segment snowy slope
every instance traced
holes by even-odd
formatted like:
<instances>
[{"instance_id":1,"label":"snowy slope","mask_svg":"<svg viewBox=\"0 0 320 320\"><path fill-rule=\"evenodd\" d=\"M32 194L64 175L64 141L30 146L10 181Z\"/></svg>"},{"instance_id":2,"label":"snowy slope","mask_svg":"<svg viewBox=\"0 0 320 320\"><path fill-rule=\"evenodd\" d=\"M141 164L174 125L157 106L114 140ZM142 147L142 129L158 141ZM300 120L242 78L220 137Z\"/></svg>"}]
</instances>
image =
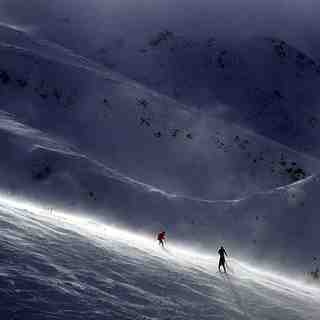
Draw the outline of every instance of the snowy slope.
<instances>
[{"instance_id":1,"label":"snowy slope","mask_svg":"<svg viewBox=\"0 0 320 320\"><path fill-rule=\"evenodd\" d=\"M211 248L212 244L225 243L241 255L262 263L275 265L283 269L293 269L301 273L313 268L319 256L319 234L316 228L319 222L317 198L319 161L313 158L204 112L197 112L98 65L61 47L40 39L24 29L2 24L1 32L4 40L1 44L0 119L0 139L3 153L0 159L1 187L3 192L35 200L47 206L67 208L73 211L85 211L110 221L139 230L155 232L164 227L177 241L193 243L200 247Z\"/></svg>"},{"instance_id":2,"label":"snowy slope","mask_svg":"<svg viewBox=\"0 0 320 320\"><path fill-rule=\"evenodd\" d=\"M320 55L318 25L319 5L313 1L296 0L290 6L286 0L253 2L249 0L210 1L166 0L149 2L144 0L126 1L111 1L91 0L66 1L60 0L25 3L21 0L0 0L3 20L26 30L31 34L58 44L142 83L185 103L204 109L298 150L317 156L320 152L318 139L319 131L319 59Z\"/></svg>"},{"instance_id":3,"label":"snowy slope","mask_svg":"<svg viewBox=\"0 0 320 320\"><path fill-rule=\"evenodd\" d=\"M244 4L207 11L206 1L143 1L60 0L46 1L0 0L0 125L1 253L0 293L5 303L1 307L6 319L108 318L115 319L317 319L319 315L319 290L288 280L319 266L319 187L320 177L318 108L319 67L317 50L310 50L308 38L295 36L299 24L256 26L247 17L256 12L283 12L273 4L273 9L256 7L250 11L241 10L242 21L236 8L243 8ZM224 244L233 257L228 263L234 272L227 277L216 274L216 247ZM165 228L169 237L169 252L161 252L150 236ZM28 205L25 200L41 204L47 211ZM81 216L96 218L96 222L82 221ZM238 18L229 27L230 12ZM59 210L69 213L67 217L58 215ZM195 254L199 251L208 252L213 256ZM285 277L275 275L275 270L284 272ZM238 23L247 25L245 29L237 28Z\"/></svg>"},{"instance_id":4,"label":"snowy slope","mask_svg":"<svg viewBox=\"0 0 320 320\"><path fill-rule=\"evenodd\" d=\"M233 198L291 183L319 171L319 161L236 125L229 121L224 121L205 112L197 112L165 96L159 94L102 67L61 47L37 38L22 30L3 25L1 29L4 40L0 45L0 75L1 109L5 112L3 129L16 135L16 131L8 126L8 117L12 119L11 123L28 127L72 146L74 150L121 172L125 175L171 193L210 198Z\"/></svg>"},{"instance_id":5,"label":"snowy slope","mask_svg":"<svg viewBox=\"0 0 320 320\"><path fill-rule=\"evenodd\" d=\"M320 309L320 290L269 272L253 268L233 258L229 258L230 274L224 275L216 272L217 256L197 253L174 245L169 242L167 251L161 250L152 238L148 236L144 237L90 220L62 213L43 210L20 202L12 203L1 200L0 218L1 232L0 236L1 252L0 278L1 316L5 319L183 319L289 319L318 320Z\"/></svg>"}]
</instances>

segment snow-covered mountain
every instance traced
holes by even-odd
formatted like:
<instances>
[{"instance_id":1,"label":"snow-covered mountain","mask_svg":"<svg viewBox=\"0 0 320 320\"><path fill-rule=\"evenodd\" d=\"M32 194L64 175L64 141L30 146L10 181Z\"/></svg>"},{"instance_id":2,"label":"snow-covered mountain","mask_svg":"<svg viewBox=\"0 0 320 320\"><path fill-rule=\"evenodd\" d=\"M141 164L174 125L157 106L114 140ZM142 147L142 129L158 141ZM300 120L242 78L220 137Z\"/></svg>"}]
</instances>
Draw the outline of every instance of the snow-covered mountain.
<instances>
[{"instance_id":1,"label":"snow-covered mountain","mask_svg":"<svg viewBox=\"0 0 320 320\"><path fill-rule=\"evenodd\" d=\"M202 111L197 112L163 95L157 93L49 42L41 40L11 26L3 26L2 31L6 38L1 47L1 100L0 128L4 152L0 168L3 177L2 190L52 206L67 207L73 210L94 209L94 214L126 226L153 232L164 227L176 238L206 247L225 241L236 250L260 261L270 262L277 256L286 257L271 263L302 271L314 262L313 258L318 256L316 225L318 221L316 212L317 204L313 189L317 187L318 160ZM298 201L290 201L296 193L308 199L303 205ZM298 236L299 241L293 246L291 240Z\"/></svg>"},{"instance_id":2,"label":"snow-covered mountain","mask_svg":"<svg viewBox=\"0 0 320 320\"><path fill-rule=\"evenodd\" d=\"M82 56L87 57L173 98L196 108L208 110L221 118L229 120L297 150L318 156L320 152L318 141L319 129L319 102L318 98L320 49L318 44L317 19L320 9L314 1L295 1L290 7L287 1L262 1L258 2L229 0L224 2L201 0L196 2L183 0L149 2L142 0L120 2L116 1L67 1L57 0L49 4L33 2L25 4L20 0L1 0L0 4L2 8L3 20L15 25L22 25L28 32L72 50Z\"/></svg>"},{"instance_id":3,"label":"snow-covered mountain","mask_svg":"<svg viewBox=\"0 0 320 320\"><path fill-rule=\"evenodd\" d=\"M226 241L238 251L265 262L278 255L287 257L275 260L276 264L300 270L313 263L313 258L318 256L317 239L317 199L314 195L317 183L318 160L211 115L203 111L197 112L165 96L159 94L58 46L31 36L26 32L5 25L1 29L7 40L1 44L1 100L0 128L4 153L1 159L2 190L53 206L67 207L73 210L90 209L96 215L123 225L153 232L164 227L175 237L210 248L212 243ZM296 193L308 199L302 203L290 200ZM299 242L292 245L292 239L299 234Z\"/></svg>"},{"instance_id":4,"label":"snow-covered mountain","mask_svg":"<svg viewBox=\"0 0 320 320\"><path fill-rule=\"evenodd\" d=\"M299 5L290 9L292 21L281 30L272 2L270 8L263 7L266 21L273 21L272 27L257 22L256 26L245 18L263 10L253 5L230 25L219 16L235 16L242 4L205 13L208 3L177 0L175 6L167 1L151 3L141 0L131 2L75 1L41 1L0 0L0 172L1 208L0 221L4 230L0 239L5 255L1 267L3 276L1 294L7 303L3 312L8 320L14 316L31 319L53 317L54 307L62 311L55 317L81 318L91 310L89 318L132 319L190 319L200 314L200 318L245 319L317 319L320 293L304 284L294 283L286 278L303 274L319 266L319 186L318 97L319 75L318 50L311 33L303 39L300 31L293 28ZM195 255L195 251L214 253L223 243L233 258L229 262L235 274L225 278L216 273L216 256ZM161 229L166 229L169 240L169 253L160 251L151 238ZM278 277L269 270L281 270L286 276ZM93 227L83 216L97 219ZM48 297L57 297L56 304L50 302ZM307 23L311 31L312 23L311 17ZM179 279L172 284L172 276Z\"/></svg>"},{"instance_id":5,"label":"snow-covered mountain","mask_svg":"<svg viewBox=\"0 0 320 320\"><path fill-rule=\"evenodd\" d=\"M34 130L38 130L73 147L68 147L98 161L104 165L115 169L132 178L172 193L211 198L233 198L294 182L318 171L320 161L259 135L213 116L205 112L197 112L168 98L112 72L106 70L89 61L47 41L37 39L24 32L3 25L2 30L5 39L1 46L1 101L3 113L3 129L12 134L17 134L16 126L24 126ZM35 156L29 161L31 166L45 162L42 149L40 159ZM36 146L30 154L36 154L38 142ZM12 167L16 170L17 164Z\"/></svg>"},{"instance_id":6,"label":"snow-covered mountain","mask_svg":"<svg viewBox=\"0 0 320 320\"><path fill-rule=\"evenodd\" d=\"M318 91L320 76L320 66L317 60L291 45L285 40L270 36L253 37L232 45L213 37L202 39L187 38L166 29L157 33L146 43L141 53L141 63L137 64L133 74L136 79L181 101L212 113L226 120L231 121L300 151L319 156L319 148L317 136L319 135L319 105ZM119 69L124 73L129 69L130 59L124 59L119 64ZM119 55L118 50L107 50L108 55Z\"/></svg>"}]
</instances>

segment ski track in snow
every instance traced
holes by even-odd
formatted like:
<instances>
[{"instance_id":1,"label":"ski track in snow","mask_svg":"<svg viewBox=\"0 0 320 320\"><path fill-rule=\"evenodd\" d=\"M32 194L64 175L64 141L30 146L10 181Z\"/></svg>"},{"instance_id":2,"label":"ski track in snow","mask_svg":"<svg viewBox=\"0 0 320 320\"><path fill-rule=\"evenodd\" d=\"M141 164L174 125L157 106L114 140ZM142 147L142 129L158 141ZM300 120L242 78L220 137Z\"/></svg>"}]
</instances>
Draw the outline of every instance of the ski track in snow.
<instances>
[{"instance_id":1,"label":"ski track in snow","mask_svg":"<svg viewBox=\"0 0 320 320\"><path fill-rule=\"evenodd\" d=\"M0 199L0 218L1 230L0 237L1 249L0 280L1 314L4 319L226 319L271 319L294 320L319 319L320 309L320 290L249 266L235 259L229 259L231 274L225 275L217 272L217 257L193 252L169 243L168 250L161 250L153 238L141 236L90 220L60 212L49 212L28 204Z\"/></svg>"}]
</instances>

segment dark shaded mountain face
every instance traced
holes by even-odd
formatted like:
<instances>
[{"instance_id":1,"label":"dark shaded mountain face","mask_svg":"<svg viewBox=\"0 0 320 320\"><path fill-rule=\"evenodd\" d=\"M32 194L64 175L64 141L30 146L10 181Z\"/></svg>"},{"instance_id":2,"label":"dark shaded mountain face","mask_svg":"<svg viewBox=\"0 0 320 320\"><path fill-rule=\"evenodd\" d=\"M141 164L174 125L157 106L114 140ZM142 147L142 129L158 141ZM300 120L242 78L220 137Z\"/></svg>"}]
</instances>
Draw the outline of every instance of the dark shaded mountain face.
<instances>
[{"instance_id":1,"label":"dark shaded mountain face","mask_svg":"<svg viewBox=\"0 0 320 320\"><path fill-rule=\"evenodd\" d=\"M167 30L156 35L149 42L146 49L142 50L145 59L150 60L154 70L147 75L140 75L137 70L138 79L173 96L177 99L196 106L203 110L209 111L221 118L238 124L302 152L318 155L319 149L317 136L319 132L318 105L318 90L320 75L320 68L318 63L309 56L280 39L270 37L249 39L233 46L224 43L213 37L202 40L197 40L180 37Z\"/></svg>"},{"instance_id":2,"label":"dark shaded mountain face","mask_svg":"<svg viewBox=\"0 0 320 320\"><path fill-rule=\"evenodd\" d=\"M318 160L236 125L229 119L222 119L209 112L194 110L110 71L100 68L94 63L72 53L50 42L30 37L29 33L2 26L2 33L5 40L1 46L0 76L3 130L7 134L24 136L34 144L33 153L39 148L37 132L49 135L52 141L47 145L49 137L41 138L45 148L53 149L50 144L67 146L71 150L90 158L131 178L169 193L194 197L223 199L240 197L298 181L318 171L319 165ZM40 182L52 174L51 166L44 165L44 171L36 172L31 175ZM40 155L39 161L32 155L30 167L36 166L33 162L47 163Z\"/></svg>"},{"instance_id":3,"label":"dark shaded mountain face","mask_svg":"<svg viewBox=\"0 0 320 320\"><path fill-rule=\"evenodd\" d=\"M316 33L318 6L314 1L297 1L289 6L286 1L270 1L258 4L251 1L227 1L223 4L205 1L176 1L172 3L168 1L156 1L152 5L144 1L129 1L126 5L111 1L104 5L101 1L92 1L89 5L86 1L68 2L56 1L50 4L33 2L26 4L19 0L9 1L4 0L0 2L7 20L23 25L32 33L59 44L142 83L179 101L213 113L221 118L235 123L302 152L318 157L320 151L318 143L319 127L318 97L317 90L319 83L319 49L316 44L318 37Z\"/></svg>"},{"instance_id":4,"label":"dark shaded mountain face","mask_svg":"<svg viewBox=\"0 0 320 320\"><path fill-rule=\"evenodd\" d=\"M237 44L229 43L213 36L204 39L184 37L169 30L164 30L152 35L133 60L140 62L131 67L132 58L126 59L125 54L121 54L121 49L110 48L107 53L101 52L91 57L107 65L104 57L108 56L120 60L114 63L113 69L118 70L153 88L171 96L183 102L209 112L225 120L235 123L302 152L306 152L315 156L319 155L319 147L318 143L319 125L318 90L320 75L320 68L317 61L284 40L274 37L256 37L244 40Z\"/></svg>"}]
</instances>

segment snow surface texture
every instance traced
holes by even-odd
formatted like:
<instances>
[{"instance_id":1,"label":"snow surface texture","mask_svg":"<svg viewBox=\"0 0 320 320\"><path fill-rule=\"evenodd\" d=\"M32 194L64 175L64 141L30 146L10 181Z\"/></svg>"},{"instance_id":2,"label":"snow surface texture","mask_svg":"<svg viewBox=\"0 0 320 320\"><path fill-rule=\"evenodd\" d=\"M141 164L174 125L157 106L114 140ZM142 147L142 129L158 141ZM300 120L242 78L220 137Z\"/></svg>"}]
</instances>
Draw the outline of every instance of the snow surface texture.
<instances>
[{"instance_id":1,"label":"snow surface texture","mask_svg":"<svg viewBox=\"0 0 320 320\"><path fill-rule=\"evenodd\" d=\"M85 208L105 219L139 230L155 232L165 227L171 237L209 248L222 242L236 251L261 262L305 272L317 262L319 235L316 227L319 221L315 193L318 187L318 160L202 112L197 112L121 76L97 66L92 62L44 42L10 26L3 26L2 31L7 41L1 45L1 91L0 136L2 148L7 151L0 158L1 187L5 192L31 198L49 206L68 208L74 212ZM223 196L235 196L224 201ZM253 166L248 157L256 160Z\"/></svg>"},{"instance_id":2,"label":"snow surface texture","mask_svg":"<svg viewBox=\"0 0 320 320\"><path fill-rule=\"evenodd\" d=\"M1 319L8 319L146 319L262 319L315 320L319 318L320 306L320 290L249 266L233 258L228 259L229 271L227 275L217 272L217 257L193 252L169 243L166 250L161 249L152 237L144 237L90 220L58 212L47 211L21 203L10 202L1 200L0 211L1 232L0 236L1 254L0 277Z\"/></svg>"},{"instance_id":3,"label":"snow surface texture","mask_svg":"<svg viewBox=\"0 0 320 320\"><path fill-rule=\"evenodd\" d=\"M37 130L70 144L92 159L97 159L106 166L117 169L125 175L171 193L185 194L190 196L220 199L225 198L237 198L252 193L291 183L304 178L320 170L319 160L289 148L283 145L206 113L196 111L125 78L116 73L111 72L48 42L40 40L11 27L3 26L1 30L6 40L0 44L1 61L0 65L1 77L0 86L2 110L7 112L4 129L12 134L20 134L16 129L17 123L31 129L22 133L27 135ZM12 118L10 130L8 117Z\"/></svg>"},{"instance_id":4,"label":"snow surface texture","mask_svg":"<svg viewBox=\"0 0 320 320\"><path fill-rule=\"evenodd\" d=\"M69 49L102 65L181 101L211 112L225 119L230 120L298 150L315 155L320 155L318 136L320 127L318 90L320 78L319 58L320 54L318 27L319 3L313 0L277 1L228 0L223 2L219 1L200 0L196 2L191 0L120 1L82 0L30 1L26 4L23 0L0 0L2 19L25 30L31 35L35 35Z\"/></svg>"},{"instance_id":5,"label":"snow surface texture","mask_svg":"<svg viewBox=\"0 0 320 320\"><path fill-rule=\"evenodd\" d=\"M287 319L315 317L320 297L313 290L248 266L259 262L259 268L282 271L287 275L302 275L320 265L319 200L320 166L319 69L318 27L318 4L313 3L311 11L298 1L287 10L287 1L268 1L265 5L228 0L225 7L202 1L144 1L59 0L49 1L0 0L0 186L4 199L12 196L16 203L24 203L25 199L39 203L55 214L59 209L77 216L87 216L143 234L153 234L165 228L171 241L196 250L215 251L222 243L232 255L230 266L237 272L226 279L216 273L216 257L206 258L177 248L169 254L147 245L148 239L139 240L116 229L96 242L96 234L80 228L78 219L61 224L53 218L34 216L39 209L3 209L4 220L10 220L4 244L21 245L19 255L5 254L0 267L10 269L10 259L22 259L13 264L17 270L27 264L33 252L38 248L34 262L43 266L42 278L24 281L24 277L37 267L15 274L14 284L21 282L24 290L41 291L47 299L38 300L24 291L22 296L5 295L8 309L29 298L28 303L44 303L33 309L41 319L47 302L56 300L57 279L64 273L71 284L61 286L60 294L88 295L82 301L62 299L74 317L83 315L82 310L89 304L113 303L138 316L149 291L155 296L167 292L165 300L156 300L159 309L162 304L180 318L195 317L204 310L207 317L277 319L286 311ZM101 256L110 256L122 269L112 265L110 272L98 264L100 260L92 250L99 245ZM121 283L106 299L104 294L113 286L96 277L96 271L111 279L116 274ZM61 268L48 267L52 260L67 256ZM162 270L179 279L180 269L185 282L160 277ZM49 291L39 286L39 279L51 279ZM52 251L51 244L69 243L68 249L63 245L58 252ZM141 291L132 293L142 277ZM148 261L158 273L149 271ZM157 314L158 319L172 316ZM73 273L85 279L72 278ZM90 318L101 317L98 312Z\"/></svg>"}]
</instances>

